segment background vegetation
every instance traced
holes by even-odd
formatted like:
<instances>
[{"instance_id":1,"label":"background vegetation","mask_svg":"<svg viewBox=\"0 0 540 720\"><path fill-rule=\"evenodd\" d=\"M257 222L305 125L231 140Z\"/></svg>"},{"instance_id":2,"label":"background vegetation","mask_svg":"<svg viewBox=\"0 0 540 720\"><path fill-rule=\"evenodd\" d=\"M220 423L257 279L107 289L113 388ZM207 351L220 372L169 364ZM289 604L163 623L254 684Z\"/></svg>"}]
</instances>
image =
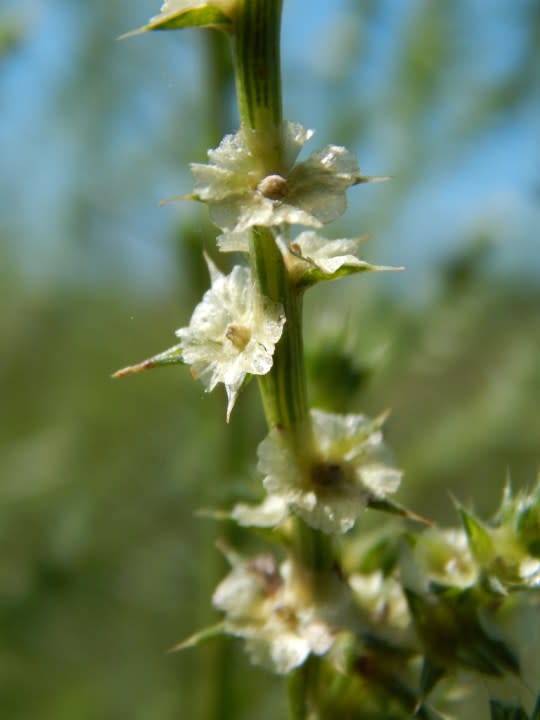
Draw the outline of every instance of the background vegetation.
<instances>
[{"instance_id":1,"label":"background vegetation","mask_svg":"<svg viewBox=\"0 0 540 720\"><path fill-rule=\"evenodd\" d=\"M212 618L209 596L223 569L212 540L224 529L192 515L200 507L226 505L232 494L256 497L261 485L254 470L254 448L265 432L254 384L241 396L229 427L224 427L225 400L219 392L207 397L183 368L158 371L120 382L109 381L111 371L172 345L174 329L186 323L207 281L200 250L212 247L212 234L203 210L185 205L158 209L159 199L190 190L187 162L201 160L224 132L235 128L225 54L218 38L193 32L158 34L119 44L114 39L158 11L152 0L82 3L21 0L0 4L0 338L0 708L5 718L55 720L279 718L283 702L279 682L249 665L233 643L224 641L186 655L167 655L164 650ZM540 455L538 430L540 315L538 128L540 124L540 5L534 0L414 0L285 1L284 68L287 117L318 129L317 145L336 141L357 151L366 174L393 174L393 182L353 190L340 234L374 233L365 259L407 266L407 273L355 278L312 291L305 311L313 404L377 413L392 407L387 436L406 475L400 500L443 523L454 522L448 491L488 513L495 508L507 472L516 486L534 482Z\"/></svg>"}]
</instances>

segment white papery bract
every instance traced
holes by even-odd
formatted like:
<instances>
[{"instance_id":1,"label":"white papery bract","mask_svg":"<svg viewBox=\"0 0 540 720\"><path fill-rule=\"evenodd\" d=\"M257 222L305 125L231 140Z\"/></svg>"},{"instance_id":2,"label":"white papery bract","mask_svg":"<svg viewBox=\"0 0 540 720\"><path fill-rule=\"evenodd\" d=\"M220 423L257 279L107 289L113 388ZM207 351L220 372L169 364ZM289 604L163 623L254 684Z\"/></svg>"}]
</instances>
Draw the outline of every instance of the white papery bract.
<instances>
[{"instance_id":1,"label":"white papery bract","mask_svg":"<svg viewBox=\"0 0 540 720\"><path fill-rule=\"evenodd\" d=\"M382 571L378 570L368 574L353 573L348 579L358 605L368 617L371 623L375 625L384 624L395 630L403 630L410 626L411 619L405 595L397 579L393 577L386 577Z\"/></svg>"},{"instance_id":2,"label":"white papery bract","mask_svg":"<svg viewBox=\"0 0 540 720\"><path fill-rule=\"evenodd\" d=\"M241 386L247 374L264 375L272 368L275 345L281 336L285 319L281 305L272 301L258 292L249 269L237 265L227 277L210 264L213 285L205 294L201 302L194 310L189 327L179 329L176 333L179 338L184 361L191 365L194 377L199 378L209 393L219 383L224 383L228 397L227 420L230 415Z\"/></svg>"},{"instance_id":3,"label":"white papery bract","mask_svg":"<svg viewBox=\"0 0 540 720\"><path fill-rule=\"evenodd\" d=\"M367 238L329 240L312 231L305 231L297 236L291 246L291 250L327 274L332 275L345 266L370 269L377 269L361 259L357 256L359 245Z\"/></svg>"},{"instance_id":4,"label":"white papery bract","mask_svg":"<svg viewBox=\"0 0 540 720\"><path fill-rule=\"evenodd\" d=\"M480 569L470 551L466 534L462 529L451 529L429 528L418 537L414 549L414 561L417 568L426 585L422 590L428 589L429 583L433 582L439 585L458 587L462 589L473 586L479 577Z\"/></svg>"},{"instance_id":5,"label":"white papery bract","mask_svg":"<svg viewBox=\"0 0 540 720\"><path fill-rule=\"evenodd\" d=\"M331 648L336 634L326 619L324 606L318 606L311 596L308 587L295 575L292 563L288 560L278 567L272 554L264 554L247 561L232 559L233 567L230 573L218 586L213 597L213 605L226 614L224 625L225 633L245 639L247 651L253 662L279 674L286 674L304 663L310 654L323 655Z\"/></svg>"},{"instance_id":6,"label":"white papery bract","mask_svg":"<svg viewBox=\"0 0 540 720\"><path fill-rule=\"evenodd\" d=\"M273 495L268 495L260 505L249 505L242 503L237 504L232 511L230 517L241 526L248 527L270 528L278 526L288 515L288 507L283 498Z\"/></svg>"},{"instance_id":7,"label":"white papery bract","mask_svg":"<svg viewBox=\"0 0 540 720\"><path fill-rule=\"evenodd\" d=\"M307 130L298 124L288 123L283 125L284 166L271 175L266 172L259 159L251 153L246 135L250 131L243 129L233 135L225 136L218 148L208 152L210 164L192 164L191 168L195 182L195 197L208 204L213 222L225 232L241 232L253 226L275 226L290 224L319 227L338 218L346 209L346 190L359 181L359 168L355 157L343 147L330 145L310 156L306 161L294 163L305 142L312 137L313 131Z\"/></svg>"},{"instance_id":8,"label":"white papery bract","mask_svg":"<svg viewBox=\"0 0 540 720\"><path fill-rule=\"evenodd\" d=\"M341 415L312 410L311 414L313 426L314 444L313 455L299 462L280 429L274 428L259 446L258 453L259 459L258 468L265 476L264 485L268 493L283 498L294 512L301 516L308 524L329 534L341 534L352 528L356 520L370 501L381 500L398 489L402 473L390 464L382 438L381 426L382 419L372 420L362 415Z\"/></svg>"},{"instance_id":9,"label":"white papery bract","mask_svg":"<svg viewBox=\"0 0 540 720\"><path fill-rule=\"evenodd\" d=\"M237 0L164 0L160 10L160 15L155 17L165 16L182 11L193 10L210 6L218 8L225 13L229 14L237 3Z\"/></svg>"}]
</instances>

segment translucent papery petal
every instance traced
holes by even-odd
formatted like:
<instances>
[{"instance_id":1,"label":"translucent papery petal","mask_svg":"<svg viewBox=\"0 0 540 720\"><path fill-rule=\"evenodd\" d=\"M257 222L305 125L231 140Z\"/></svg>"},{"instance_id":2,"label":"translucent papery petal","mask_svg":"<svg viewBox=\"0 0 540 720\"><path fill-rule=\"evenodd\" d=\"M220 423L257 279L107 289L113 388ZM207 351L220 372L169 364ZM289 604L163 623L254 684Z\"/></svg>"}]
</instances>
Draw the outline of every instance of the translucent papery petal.
<instances>
[{"instance_id":1,"label":"translucent papery petal","mask_svg":"<svg viewBox=\"0 0 540 720\"><path fill-rule=\"evenodd\" d=\"M251 369L250 371L252 374L261 375L268 373L272 366L273 362L272 353L267 350L259 341L251 341L246 351L246 362L248 362Z\"/></svg>"},{"instance_id":2,"label":"translucent papery petal","mask_svg":"<svg viewBox=\"0 0 540 720\"><path fill-rule=\"evenodd\" d=\"M274 495L270 495L259 505L251 506L244 504L239 504L234 507L231 516L238 524L244 527L262 527L264 528L275 527L281 523L288 514L287 503L281 498Z\"/></svg>"},{"instance_id":3,"label":"translucent papery petal","mask_svg":"<svg viewBox=\"0 0 540 720\"><path fill-rule=\"evenodd\" d=\"M277 343L281 336L285 319L281 305L264 296L262 300L262 317L260 323L262 329L260 334L261 338L261 342L268 342Z\"/></svg>"},{"instance_id":4,"label":"translucent papery petal","mask_svg":"<svg viewBox=\"0 0 540 720\"><path fill-rule=\"evenodd\" d=\"M278 635L274 638L255 638L247 641L246 648L253 662L277 674L286 674L303 664L310 653L310 649L306 640L292 633Z\"/></svg>"},{"instance_id":5,"label":"translucent papery petal","mask_svg":"<svg viewBox=\"0 0 540 720\"><path fill-rule=\"evenodd\" d=\"M372 493L376 497L385 497L386 495L395 493L399 488L402 478L402 472L396 469L380 464L373 464L360 467L359 474L362 482Z\"/></svg>"},{"instance_id":6,"label":"translucent papery petal","mask_svg":"<svg viewBox=\"0 0 540 720\"><path fill-rule=\"evenodd\" d=\"M311 412L320 451L328 458L335 454L342 457L346 460L351 460L359 453L365 452L364 444L368 441L375 445L381 444L382 434L379 429L380 421L371 419L361 414L350 414L342 415L321 411L316 409Z\"/></svg>"},{"instance_id":7,"label":"translucent papery petal","mask_svg":"<svg viewBox=\"0 0 540 720\"><path fill-rule=\"evenodd\" d=\"M256 192L251 195L249 204L242 208L235 229L237 231L242 231L255 226L261 226L268 227L276 224L275 212L276 206L276 201L263 197L260 193Z\"/></svg>"},{"instance_id":8,"label":"translucent papery petal","mask_svg":"<svg viewBox=\"0 0 540 720\"><path fill-rule=\"evenodd\" d=\"M425 578L439 583L463 588L471 586L476 582L479 572L479 568L474 560L469 547L467 537L463 530L445 530L437 528L429 528L419 536L414 549L414 556L416 564Z\"/></svg>"},{"instance_id":9,"label":"translucent papery petal","mask_svg":"<svg viewBox=\"0 0 540 720\"><path fill-rule=\"evenodd\" d=\"M231 196L246 194L247 190L244 178L241 176L219 167L213 165L209 165L192 163L190 167L195 182L194 187L195 195L203 201L218 201Z\"/></svg>"},{"instance_id":10,"label":"translucent papery petal","mask_svg":"<svg viewBox=\"0 0 540 720\"><path fill-rule=\"evenodd\" d=\"M301 208L296 206L287 200L287 202L274 201L274 208L270 224L274 226L279 225L300 225L310 227L321 227L321 223L317 216Z\"/></svg>"},{"instance_id":11,"label":"translucent papery petal","mask_svg":"<svg viewBox=\"0 0 540 720\"><path fill-rule=\"evenodd\" d=\"M301 611L298 613L303 635L306 639L312 652L318 655L323 655L330 649L335 639L335 635L326 623L311 618L314 612L310 609L309 611ZM304 618L304 615L309 616Z\"/></svg>"},{"instance_id":12,"label":"translucent papery petal","mask_svg":"<svg viewBox=\"0 0 540 720\"><path fill-rule=\"evenodd\" d=\"M288 171L293 166L300 151L305 143L312 138L315 133L313 130L304 128L301 124L288 122L285 127L283 135L283 147L286 165Z\"/></svg>"},{"instance_id":13,"label":"translucent papery petal","mask_svg":"<svg viewBox=\"0 0 540 720\"><path fill-rule=\"evenodd\" d=\"M369 265L357 257L356 253L363 238L329 240L311 231L306 231L297 236L293 245L299 250L302 257L314 264L326 273L333 274L342 267L346 265L360 267Z\"/></svg>"},{"instance_id":14,"label":"translucent papery petal","mask_svg":"<svg viewBox=\"0 0 540 720\"><path fill-rule=\"evenodd\" d=\"M250 152L245 140L244 132L241 130L233 134L227 134L222 140L217 148L208 151L208 156L211 164L228 171L233 174L242 176L245 183L245 177L253 171L257 161Z\"/></svg>"},{"instance_id":15,"label":"translucent papery petal","mask_svg":"<svg viewBox=\"0 0 540 720\"><path fill-rule=\"evenodd\" d=\"M358 604L369 613L371 621L377 623L383 622L392 628L405 629L410 625L411 620L406 598L400 583L394 577L385 577L380 570L369 574L354 574L349 576L348 581L357 599Z\"/></svg>"},{"instance_id":16,"label":"translucent papery petal","mask_svg":"<svg viewBox=\"0 0 540 720\"><path fill-rule=\"evenodd\" d=\"M207 360L209 350L203 348L196 354L187 348L184 354L186 358L186 362L192 366L192 373L194 378L201 381L207 392L213 391L218 383L221 382L221 369L219 363Z\"/></svg>"},{"instance_id":17,"label":"translucent papery petal","mask_svg":"<svg viewBox=\"0 0 540 720\"><path fill-rule=\"evenodd\" d=\"M243 374L241 378L236 382L232 384L225 383L225 386L227 397L226 422L229 423L232 411L236 402L245 374Z\"/></svg>"},{"instance_id":18,"label":"translucent papery petal","mask_svg":"<svg viewBox=\"0 0 540 720\"><path fill-rule=\"evenodd\" d=\"M211 206L211 215L215 224L224 229L232 230L236 233L241 233L255 226L271 227L286 224L295 224L316 227L320 227L321 223L313 216L296 206L284 201L274 200L263 197L258 191L239 198L230 199L224 202L230 203L230 207L225 207L225 203ZM232 226L233 218L236 218L236 224Z\"/></svg>"},{"instance_id":19,"label":"translucent papery petal","mask_svg":"<svg viewBox=\"0 0 540 720\"><path fill-rule=\"evenodd\" d=\"M258 451L258 463L257 468L261 473L270 476L265 481L265 486L268 490L267 482L273 484L274 477L281 487L282 482L280 478L285 480L292 475L292 477L296 477L296 469L293 455L290 451L279 429L273 428L266 438L259 444Z\"/></svg>"},{"instance_id":20,"label":"translucent papery petal","mask_svg":"<svg viewBox=\"0 0 540 720\"><path fill-rule=\"evenodd\" d=\"M323 494L316 496L314 492L300 494L292 504L293 510L299 515L312 527L328 534L342 534L351 529L362 512L367 507L368 494L358 486L352 485L340 485L333 494Z\"/></svg>"},{"instance_id":21,"label":"translucent papery petal","mask_svg":"<svg viewBox=\"0 0 540 720\"><path fill-rule=\"evenodd\" d=\"M304 162L298 163L293 169L289 177L289 191L287 199L289 203L296 205L315 217L323 224L327 224L338 218L347 209L345 191L355 183L359 170L356 158L343 147L331 145L321 151L313 154Z\"/></svg>"},{"instance_id":22,"label":"translucent papery petal","mask_svg":"<svg viewBox=\"0 0 540 720\"><path fill-rule=\"evenodd\" d=\"M256 575L247 571L245 566L241 565L233 569L218 586L213 594L212 601L214 607L227 613L230 617L238 619L245 615L249 615L256 611L256 607L263 596L263 591L260 584L257 580Z\"/></svg>"},{"instance_id":23,"label":"translucent papery petal","mask_svg":"<svg viewBox=\"0 0 540 720\"><path fill-rule=\"evenodd\" d=\"M228 232L221 234L217 237L217 244L219 249L223 252L249 252L250 230L239 232Z\"/></svg>"}]
</instances>

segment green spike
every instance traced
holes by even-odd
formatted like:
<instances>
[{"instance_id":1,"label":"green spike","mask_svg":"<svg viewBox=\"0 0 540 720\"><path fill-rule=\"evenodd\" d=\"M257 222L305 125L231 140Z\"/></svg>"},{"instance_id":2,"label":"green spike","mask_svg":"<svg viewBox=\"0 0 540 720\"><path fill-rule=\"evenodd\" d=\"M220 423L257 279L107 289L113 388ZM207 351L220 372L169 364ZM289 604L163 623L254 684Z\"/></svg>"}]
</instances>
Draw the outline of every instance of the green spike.
<instances>
[{"instance_id":1,"label":"green spike","mask_svg":"<svg viewBox=\"0 0 540 720\"><path fill-rule=\"evenodd\" d=\"M115 372L111 377L115 379L138 373L142 371L168 365L183 364L182 350L179 344L168 349L163 352L134 365L125 367Z\"/></svg>"},{"instance_id":2,"label":"green spike","mask_svg":"<svg viewBox=\"0 0 540 720\"><path fill-rule=\"evenodd\" d=\"M476 560L482 564L486 564L491 562L495 554L492 539L488 529L471 513L461 506L458 506L458 511L463 524L464 529L467 535L471 551Z\"/></svg>"},{"instance_id":3,"label":"green spike","mask_svg":"<svg viewBox=\"0 0 540 720\"><path fill-rule=\"evenodd\" d=\"M208 5L193 9L186 9L170 12L161 13L153 18L145 25L137 29L124 34L118 39L122 40L149 32L153 31L172 30L197 27L208 28L216 28L224 30L229 29L232 24L232 20L218 7L211 5Z\"/></svg>"},{"instance_id":4,"label":"green spike","mask_svg":"<svg viewBox=\"0 0 540 720\"><path fill-rule=\"evenodd\" d=\"M433 524L432 521L416 513L397 503L391 501L385 498L380 498L373 496L368 501L368 507L372 509L406 518L415 522L430 526Z\"/></svg>"},{"instance_id":5,"label":"green spike","mask_svg":"<svg viewBox=\"0 0 540 720\"><path fill-rule=\"evenodd\" d=\"M222 622L204 629L194 634L188 638L169 649L170 654L171 653L198 646L208 641L225 634L225 624Z\"/></svg>"}]
</instances>

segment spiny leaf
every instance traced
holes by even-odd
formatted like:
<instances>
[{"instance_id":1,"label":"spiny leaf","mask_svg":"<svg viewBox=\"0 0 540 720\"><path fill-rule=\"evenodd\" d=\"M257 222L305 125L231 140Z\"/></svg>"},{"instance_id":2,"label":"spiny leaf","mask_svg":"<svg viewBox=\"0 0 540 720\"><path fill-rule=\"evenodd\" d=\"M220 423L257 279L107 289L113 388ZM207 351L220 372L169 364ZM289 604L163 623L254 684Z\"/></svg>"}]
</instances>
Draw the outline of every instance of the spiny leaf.
<instances>
[{"instance_id":1,"label":"spiny leaf","mask_svg":"<svg viewBox=\"0 0 540 720\"><path fill-rule=\"evenodd\" d=\"M214 5L206 5L192 9L185 9L168 12L163 12L151 19L149 23L135 30L122 35L119 39L124 39L157 30L171 30L188 28L193 27L210 27L222 29L226 29L232 25L232 20L218 7Z\"/></svg>"},{"instance_id":2,"label":"spiny leaf","mask_svg":"<svg viewBox=\"0 0 540 720\"><path fill-rule=\"evenodd\" d=\"M117 371L111 377L115 379L138 373L145 370L168 365L179 364L183 364L182 351L181 347L177 345L163 352L134 365L128 366Z\"/></svg>"},{"instance_id":3,"label":"spiny leaf","mask_svg":"<svg viewBox=\"0 0 540 720\"><path fill-rule=\"evenodd\" d=\"M326 282L335 280L352 275L365 272L384 272L388 271L397 272L401 272L406 269L401 266L386 266L374 265L364 261L356 261L358 262L343 265L336 271L332 273L328 273L314 265L308 269L298 278L297 283L298 287L305 288L310 287L320 282Z\"/></svg>"},{"instance_id":4,"label":"spiny leaf","mask_svg":"<svg viewBox=\"0 0 540 720\"><path fill-rule=\"evenodd\" d=\"M458 506L458 511L468 538L470 549L476 559L483 564L488 563L494 558L494 549L492 539L488 530L474 515L466 510L462 506Z\"/></svg>"},{"instance_id":5,"label":"spiny leaf","mask_svg":"<svg viewBox=\"0 0 540 720\"><path fill-rule=\"evenodd\" d=\"M392 176L380 176L362 175L358 175L355 179L355 184L374 183L386 182L387 181L393 179Z\"/></svg>"},{"instance_id":6,"label":"spiny leaf","mask_svg":"<svg viewBox=\"0 0 540 720\"><path fill-rule=\"evenodd\" d=\"M213 626L204 629L194 634L188 638L169 649L169 653L177 652L186 649L198 646L208 641L225 634L225 625L223 621Z\"/></svg>"},{"instance_id":7,"label":"spiny leaf","mask_svg":"<svg viewBox=\"0 0 540 720\"><path fill-rule=\"evenodd\" d=\"M368 507L372 509L399 516L422 524L432 526L432 521L414 512L399 504L384 498L380 498L373 496L368 500Z\"/></svg>"}]
</instances>

